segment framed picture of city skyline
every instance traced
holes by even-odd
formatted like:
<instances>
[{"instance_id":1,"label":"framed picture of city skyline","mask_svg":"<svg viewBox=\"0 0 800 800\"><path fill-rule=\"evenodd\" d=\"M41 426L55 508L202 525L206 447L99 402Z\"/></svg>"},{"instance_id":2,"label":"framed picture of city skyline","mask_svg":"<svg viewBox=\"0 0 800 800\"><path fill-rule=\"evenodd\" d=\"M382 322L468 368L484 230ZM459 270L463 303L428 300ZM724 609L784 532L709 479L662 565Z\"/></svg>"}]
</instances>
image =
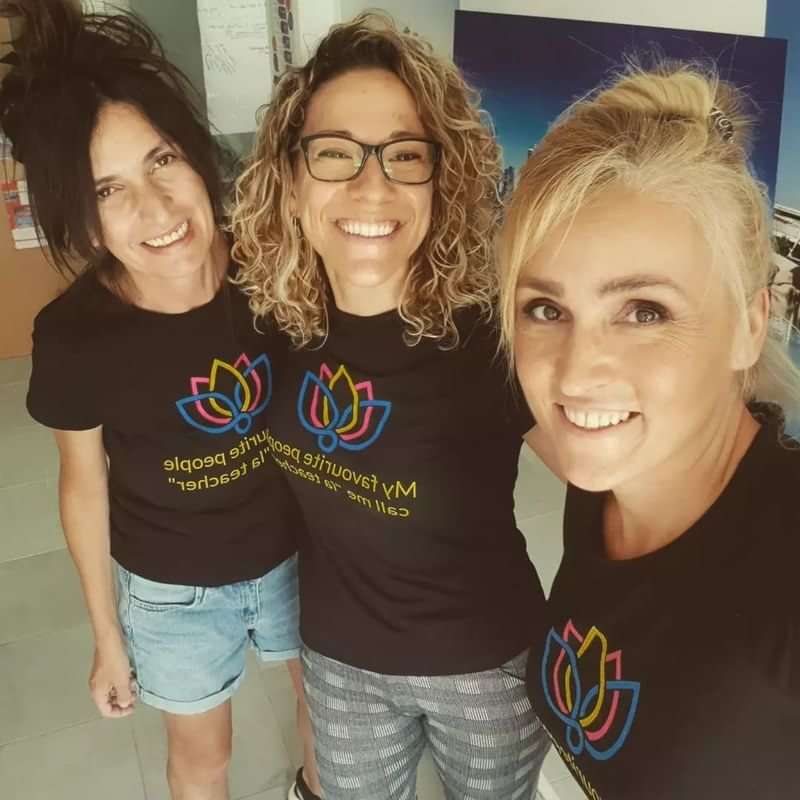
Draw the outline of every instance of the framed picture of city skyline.
<instances>
[{"instance_id":1,"label":"framed picture of city skyline","mask_svg":"<svg viewBox=\"0 0 800 800\"><path fill-rule=\"evenodd\" d=\"M800 337L797 330L800 325L800 4L795 0L769 0L767 8L766 34L787 38L788 43L780 151L774 209L774 220L776 273L773 294L776 305L793 327L787 331L787 342L790 354L795 364L800 366ZM792 430L795 435L800 434L800 423Z\"/></svg>"},{"instance_id":2,"label":"framed picture of city skyline","mask_svg":"<svg viewBox=\"0 0 800 800\"><path fill-rule=\"evenodd\" d=\"M781 39L629 25L476 12L458 11L455 19L454 59L471 83L480 90L483 108L488 112L503 150L505 172L500 192L507 195L514 187L519 169L552 122L574 101L623 68L627 59L636 59L646 65L652 53L680 60L698 60L716 65L722 77L745 89L759 109L758 132L752 163L760 179L767 185L772 200L776 190L786 58L786 41Z\"/></svg>"}]
</instances>

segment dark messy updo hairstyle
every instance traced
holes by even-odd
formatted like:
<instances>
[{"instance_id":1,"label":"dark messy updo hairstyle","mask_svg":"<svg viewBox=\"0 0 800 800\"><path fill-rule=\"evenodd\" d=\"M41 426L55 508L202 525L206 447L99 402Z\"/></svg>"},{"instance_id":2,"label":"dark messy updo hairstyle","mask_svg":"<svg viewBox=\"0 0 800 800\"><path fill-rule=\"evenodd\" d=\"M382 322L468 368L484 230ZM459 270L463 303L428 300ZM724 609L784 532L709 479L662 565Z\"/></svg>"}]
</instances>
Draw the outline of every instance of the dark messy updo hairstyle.
<instances>
[{"instance_id":1,"label":"dark messy updo hairstyle","mask_svg":"<svg viewBox=\"0 0 800 800\"><path fill-rule=\"evenodd\" d=\"M103 246L90 159L90 142L101 108L110 103L126 103L136 108L171 145L176 146L203 180L218 220L222 217L224 188L220 175L222 153L209 130L196 93L183 73L168 61L156 37L143 22L129 14L83 14L67 0L0 0L0 16L21 18L18 33L13 40L13 51L3 60L13 66L0 85L0 126L12 144L12 157L24 165L35 220L49 246L53 263L61 273L76 274L75 264L82 262L102 270L113 270L116 261Z\"/></svg>"}]
</instances>

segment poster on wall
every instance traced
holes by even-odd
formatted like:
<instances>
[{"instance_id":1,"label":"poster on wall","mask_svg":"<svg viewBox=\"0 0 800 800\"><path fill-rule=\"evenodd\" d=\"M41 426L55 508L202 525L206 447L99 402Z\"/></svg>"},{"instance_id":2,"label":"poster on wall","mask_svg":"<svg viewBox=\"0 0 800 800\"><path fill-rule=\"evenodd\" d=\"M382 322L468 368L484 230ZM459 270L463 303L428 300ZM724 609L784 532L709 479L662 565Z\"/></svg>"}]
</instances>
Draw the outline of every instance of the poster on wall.
<instances>
[{"instance_id":1,"label":"poster on wall","mask_svg":"<svg viewBox=\"0 0 800 800\"><path fill-rule=\"evenodd\" d=\"M761 112L752 163L760 179L767 185L771 198L775 198L786 53L786 40L695 31L513 15L457 11L455 25L454 58L472 84L481 91L483 105L492 119L504 156L504 173L501 192L506 197L516 184L520 167L554 120L569 105L620 70L628 57L646 64L649 55L655 53L674 59L714 62L723 78L743 87L754 100Z\"/></svg>"},{"instance_id":2,"label":"poster on wall","mask_svg":"<svg viewBox=\"0 0 800 800\"><path fill-rule=\"evenodd\" d=\"M773 301L775 306L796 329L800 326L800 30L800 4L795 0L769 0L767 7L766 34L788 39L785 87L780 150L774 209L774 223L777 269L773 287ZM787 344L794 362L800 366L800 336L796 330L788 338Z\"/></svg>"}]
</instances>

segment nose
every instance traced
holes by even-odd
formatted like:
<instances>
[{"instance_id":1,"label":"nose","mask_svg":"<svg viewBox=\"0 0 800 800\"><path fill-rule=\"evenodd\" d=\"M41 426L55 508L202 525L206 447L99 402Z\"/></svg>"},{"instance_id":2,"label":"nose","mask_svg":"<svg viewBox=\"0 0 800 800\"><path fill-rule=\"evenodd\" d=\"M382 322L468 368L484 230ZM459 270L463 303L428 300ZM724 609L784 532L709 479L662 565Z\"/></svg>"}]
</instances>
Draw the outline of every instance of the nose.
<instances>
[{"instance_id":1,"label":"nose","mask_svg":"<svg viewBox=\"0 0 800 800\"><path fill-rule=\"evenodd\" d=\"M389 199L394 191L394 186L385 176L375 153L370 153L360 174L348 183L349 188L355 198L379 203Z\"/></svg>"},{"instance_id":2,"label":"nose","mask_svg":"<svg viewBox=\"0 0 800 800\"><path fill-rule=\"evenodd\" d=\"M575 323L563 341L560 356L557 361L557 376L559 388L565 397L580 398L590 398L615 380L616 362L611 338L600 329L583 327Z\"/></svg>"},{"instance_id":3,"label":"nose","mask_svg":"<svg viewBox=\"0 0 800 800\"><path fill-rule=\"evenodd\" d=\"M162 186L151 184L147 184L141 188L138 198L138 213L141 220L148 224L156 225L169 223L172 218L172 199L170 193Z\"/></svg>"}]
</instances>

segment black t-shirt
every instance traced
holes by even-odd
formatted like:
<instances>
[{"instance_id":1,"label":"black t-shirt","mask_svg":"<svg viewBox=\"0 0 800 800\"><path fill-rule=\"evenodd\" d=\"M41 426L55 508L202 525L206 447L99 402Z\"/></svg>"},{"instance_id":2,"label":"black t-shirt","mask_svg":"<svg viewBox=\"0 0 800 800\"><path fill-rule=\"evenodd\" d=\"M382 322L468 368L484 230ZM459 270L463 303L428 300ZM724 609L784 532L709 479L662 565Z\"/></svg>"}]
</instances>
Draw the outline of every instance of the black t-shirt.
<instances>
[{"instance_id":1,"label":"black t-shirt","mask_svg":"<svg viewBox=\"0 0 800 800\"><path fill-rule=\"evenodd\" d=\"M513 516L513 491L522 436L534 423L496 354L497 334L472 308L456 317L462 337L458 349L444 350L428 339L411 348L403 343L403 322L395 311L371 317L358 317L332 309L329 336L321 348L291 353L286 378L274 400L269 443L299 500L309 537L300 559L301 633L308 647L356 667L392 674L427 675L455 674L495 667L529 647L533 620L541 620L545 608L542 589Z\"/></svg>"},{"instance_id":2,"label":"black t-shirt","mask_svg":"<svg viewBox=\"0 0 800 800\"><path fill-rule=\"evenodd\" d=\"M33 368L27 404L31 415L49 428L84 431L101 425L109 464L111 547L113 557L127 569L156 581L207 586L227 584L260 576L295 552L299 515L286 483L268 453L265 425L276 377L285 359L286 345L283 337L255 332L245 297L226 281L211 302L182 314L155 313L122 302L89 271L35 318Z\"/></svg>"},{"instance_id":3,"label":"black t-shirt","mask_svg":"<svg viewBox=\"0 0 800 800\"><path fill-rule=\"evenodd\" d=\"M569 487L565 511L564 558L550 594L551 627L531 653L527 680L533 705L588 797L609 800L786 800L800 796L800 643L800 509L796 496L800 482L800 453L778 442L778 427L772 422L762 427L722 495L693 527L666 547L634 560L612 561L604 557L602 527L604 496Z\"/></svg>"}]
</instances>

